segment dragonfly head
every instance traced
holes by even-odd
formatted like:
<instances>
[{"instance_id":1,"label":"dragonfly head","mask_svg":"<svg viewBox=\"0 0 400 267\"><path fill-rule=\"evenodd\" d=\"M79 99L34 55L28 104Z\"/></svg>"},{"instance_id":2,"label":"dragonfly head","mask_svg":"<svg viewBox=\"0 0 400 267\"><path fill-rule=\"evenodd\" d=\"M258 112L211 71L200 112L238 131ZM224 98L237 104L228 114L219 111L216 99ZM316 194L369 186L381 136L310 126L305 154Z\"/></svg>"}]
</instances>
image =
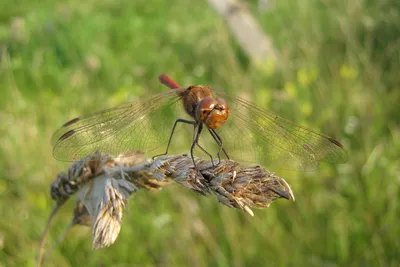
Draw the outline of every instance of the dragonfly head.
<instances>
[{"instance_id":1,"label":"dragonfly head","mask_svg":"<svg viewBox=\"0 0 400 267\"><path fill-rule=\"evenodd\" d=\"M204 97L200 102L197 107L196 112L196 119L201 122L205 124L209 129L215 129L221 127L226 121L229 115L229 108L226 102L222 99L210 97Z\"/></svg>"}]
</instances>

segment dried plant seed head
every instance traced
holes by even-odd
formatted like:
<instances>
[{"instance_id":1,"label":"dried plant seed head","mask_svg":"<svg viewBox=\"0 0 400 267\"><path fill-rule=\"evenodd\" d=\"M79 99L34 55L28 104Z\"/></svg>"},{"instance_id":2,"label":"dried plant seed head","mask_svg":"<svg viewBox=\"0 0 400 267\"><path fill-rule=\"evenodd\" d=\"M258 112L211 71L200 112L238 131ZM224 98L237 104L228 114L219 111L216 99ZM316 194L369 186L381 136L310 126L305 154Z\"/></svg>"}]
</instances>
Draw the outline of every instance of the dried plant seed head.
<instances>
[{"instance_id":1,"label":"dried plant seed head","mask_svg":"<svg viewBox=\"0 0 400 267\"><path fill-rule=\"evenodd\" d=\"M254 214L251 208L267 208L275 199L282 198L294 200L294 195L289 185L281 178L259 166L244 167L234 161L223 161L217 166L213 166L211 162L200 158L195 158L196 169L189 155L162 156L153 161L145 160L142 153L138 152L129 157L123 157L112 158L100 153L94 153L72 164L67 171L59 174L51 186L50 193L52 198L59 204L52 214L71 196L79 191L78 200L75 208L71 225L88 225L92 227L92 243L94 248L106 247L114 243L121 229L123 211L126 207L128 198L139 189L158 190L173 182L177 183L198 193L204 195L215 194L220 203L232 208L237 208L253 216Z\"/></svg>"}]
</instances>

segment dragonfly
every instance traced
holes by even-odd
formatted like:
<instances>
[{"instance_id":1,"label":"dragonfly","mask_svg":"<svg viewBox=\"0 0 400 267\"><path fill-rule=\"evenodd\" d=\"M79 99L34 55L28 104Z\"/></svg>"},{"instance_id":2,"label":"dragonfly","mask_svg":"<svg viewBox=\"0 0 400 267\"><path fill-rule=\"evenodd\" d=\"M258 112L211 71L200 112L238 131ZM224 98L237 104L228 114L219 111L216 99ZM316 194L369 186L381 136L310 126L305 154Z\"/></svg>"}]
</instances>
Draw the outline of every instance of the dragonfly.
<instances>
[{"instance_id":1,"label":"dragonfly","mask_svg":"<svg viewBox=\"0 0 400 267\"><path fill-rule=\"evenodd\" d=\"M217 155L219 164L222 158L235 160L241 162L263 164L280 168L299 171L315 170L321 161L335 164L344 163L349 159L343 144L333 138L300 125L276 115L243 98L225 93L204 85L191 85L183 88L165 74L160 74L159 81L170 90L112 108L70 120L61 126L52 136L53 156L60 161L75 161L95 152L102 153L108 156L117 157L130 152L139 150L151 154L155 157L188 148L187 144L191 142L190 153L195 165L194 154L198 152L209 156L214 167L214 156ZM183 129L177 130L179 125L191 125Z\"/></svg>"}]
</instances>

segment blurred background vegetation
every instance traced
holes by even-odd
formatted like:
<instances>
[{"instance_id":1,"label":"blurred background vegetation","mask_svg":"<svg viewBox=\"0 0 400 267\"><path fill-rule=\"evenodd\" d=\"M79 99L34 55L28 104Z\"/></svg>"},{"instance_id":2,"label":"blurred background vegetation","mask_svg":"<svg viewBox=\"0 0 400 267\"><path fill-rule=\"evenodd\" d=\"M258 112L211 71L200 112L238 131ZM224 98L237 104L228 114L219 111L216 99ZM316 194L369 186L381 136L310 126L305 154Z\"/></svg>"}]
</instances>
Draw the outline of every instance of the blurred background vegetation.
<instances>
[{"instance_id":1,"label":"blurred background vegetation","mask_svg":"<svg viewBox=\"0 0 400 267\"><path fill-rule=\"evenodd\" d=\"M69 165L53 159L49 140L53 131L66 121L78 115L109 107L167 89L158 83L157 75L164 71L181 84L207 84L225 91L243 93L254 102L280 115L319 130L342 141L349 151L350 160L345 164L334 166L323 164L313 173L275 171L290 183L297 199L293 202L278 200L267 210L257 210L254 217L219 205L215 199L201 197L175 185L158 193L138 192L130 202L119 238L112 247L96 251L91 249L90 228L78 227L72 229L47 262L47 266L346 266L400 266L400 87L400 5L398 0L371 1L367 0L270 0L267 9L260 7L260 1L245 1L280 53L279 66L270 62L252 64L235 40L225 22L206 1L170 1L120 0L16 1L4 0L0 3L0 232L0 266L34 266L39 238L53 204L49 196L49 185L59 171L63 170ZM56 219L49 241L51 247L70 220L73 204L71 200Z\"/></svg>"}]
</instances>

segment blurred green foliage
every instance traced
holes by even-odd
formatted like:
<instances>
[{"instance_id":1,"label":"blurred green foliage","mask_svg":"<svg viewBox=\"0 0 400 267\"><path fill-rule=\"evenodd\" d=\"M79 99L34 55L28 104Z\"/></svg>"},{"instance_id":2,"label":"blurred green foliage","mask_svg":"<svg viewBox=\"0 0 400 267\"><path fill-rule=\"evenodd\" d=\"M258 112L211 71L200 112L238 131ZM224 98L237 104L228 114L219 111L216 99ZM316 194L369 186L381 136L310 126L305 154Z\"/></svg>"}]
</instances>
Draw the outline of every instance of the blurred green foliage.
<instances>
[{"instance_id":1,"label":"blurred green foliage","mask_svg":"<svg viewBox=\"0 0 400 267\"><path fill-rule=\"evenodd\" d=\"M247 2L280 52L279 64L252 65L238 47L225 23L204 0L194 4L190 1L118 1L102 0L76 1L19 1L3 0L0 5L0 189L0 266L34 266L38 241L53 203L49 196L49 185L57 173L69 165L53 160L49 140L52 132L64 122L78 115L112 106L166 89L158 84L157 75L164 71L181 84L207 84L217 88L242 94L258 104L294 121L320 130L341 140L349 150L350 162L337 166L323 165L313 173L275 171L292 185L297 200L294 204L280 199L268 209L256 211L254 219L239 211L221 207L214 198L203 198L178 187L168 188L158 193L138 192L130 202L118 241L110 248L97 251L91 250L90 229L73 228L48 260L47 266L308 266L400 266L400 190L400 79L398 73L400 66L399 48L400 6L397 0L374 1L288 0L271 1L268 11L259 11L258 1ZM48 245L53 244L71 218L72 200L57 217Z\"/></svg>"}]
</instances>

